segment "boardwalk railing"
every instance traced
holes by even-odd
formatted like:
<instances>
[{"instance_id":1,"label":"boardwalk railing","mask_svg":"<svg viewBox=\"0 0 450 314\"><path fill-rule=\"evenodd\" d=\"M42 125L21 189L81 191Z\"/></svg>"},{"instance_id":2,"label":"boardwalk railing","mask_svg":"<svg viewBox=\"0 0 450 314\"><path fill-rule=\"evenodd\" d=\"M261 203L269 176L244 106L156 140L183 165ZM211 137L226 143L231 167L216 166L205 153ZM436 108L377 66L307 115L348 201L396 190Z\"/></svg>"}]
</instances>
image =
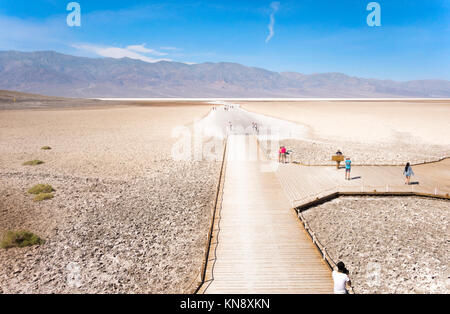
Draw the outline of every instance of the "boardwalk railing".
<instances>
[{"instance_id":1,"label":"boardwalk railing","mask_svg":"<svg viewBox=\"0 0 450 314\"><path fill-rule=\"evenodd\" d=\"M352 166L405 166L406 162L397 159L393 160L389 160L377 163L368 163L360 162L357 160L352 160ZM416 158L411 160L411 166L414 166L430 164L440 162L450 158L450 157L446 156L431 156L425 159L421 158ZM316 162L302 162L297 160L293 160L292 163L304 166L318 167L327 166L336 166L336 161Z\"/></svg>"},{"instance_id":2,"label":"boardwalk railing","mask_svg":"<svg viewBox=\"0 0 450 314\"><path fill-rule=\"evenodd\" d=\"M420 157L410 159L411 166L415 166L435 163L443 161L450 158L449 156L449 152L442 152L442 154L436 155L431 155ZM383 162L362 162L357 159L352 160L352 165L355 166L404 166L407 162L397 159L384 160ZM290 157L291 163L303 166L319 167L326 166L336 166L336 162L331 160L322 161L314 162L307 161L307 162L299 160L295 156L295 150ZM260 145L265 156L270 160L278 160L278 151L273 151L270 149L271 145ZM259 142L264 139L258 135L257 138Z\"/></svg>"},{"instance_id":3,"label":"boardwalk railing","mask_svg":"<svg viewBox=\"0 0 450 314\"><path fill-rule=\"evenodd\" d=\"M211 211L211 220L210 227L207 234L205 246L204 257L202 265L198 271L198 274L189 286L188 291L189 289L190 293L196 294L204 283L206 274L206 269L210 251L212 236L213 238L214 227L219 199L221 191L223 187L224 175L226 164L226 160L227 142L228 138L224 138L224 146L222 162L218 181L216 189L216 193L215 197L214 204Z\"/></svg>"},{"instance_id":4,"label":"boardwalk railing","mask_svg":"<svg viewBox=\"0 0 450 314\"><path fill-rule=\"evenodd\" d=\"M299 199L291 200L291 206L294 208L325 197L337 193L341 196L346 194L351 195L363 195L370 196L374 195L385 196L425 196L445 199L449 199L449 191L443 191L436 186L433 188L425 188L415 185L362 185L360 186L337 186L314 193L309 194Z\"/></svg>"},{"instance_id":5,"label":"boardwalk railing","mask_svg":"<svg viewBox=\"0 0 450 314\"><path fill-rule=\"evenodd\" d=\"M297 210L297 215L304 227L304 228L310 237L313 243L317 248L321 254L323 259L332 271L334 270L338 271L337 264L334 260L333 260L331 256L327 251L326 247L320 242L314 232L309 226L301 211ZM354 291L352 287L351 288L350 286L348 290L349 294L354 294Z\"/></svg>"}]
</instances>

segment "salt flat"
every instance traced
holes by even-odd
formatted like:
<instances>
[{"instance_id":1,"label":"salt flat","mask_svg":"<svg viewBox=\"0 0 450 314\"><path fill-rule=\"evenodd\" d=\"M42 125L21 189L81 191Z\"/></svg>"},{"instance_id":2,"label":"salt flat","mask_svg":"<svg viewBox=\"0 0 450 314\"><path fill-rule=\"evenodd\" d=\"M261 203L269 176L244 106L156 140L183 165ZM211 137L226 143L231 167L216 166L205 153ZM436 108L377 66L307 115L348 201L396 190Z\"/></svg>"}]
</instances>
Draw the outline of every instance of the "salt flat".
<instances>
[{"instance_id":1,"label":"salt flat","mask_svg":"<svg viewBox=\"0 0 450 314\"><path fill-rule=\"evenodd\" d=\"M403 164L408 161L415 162L431 161L450 155L450 100L376 100L370 101L364 100L324 101L291 101L241 102L242 107L250 111L298 123L308 129L307 137L293 137L280 143L294 149L294 159L305 164L331 164L330 159L331 155L339 149L357 164ZM312 146L311 141L316 141Z\"/></svg>"},{"instance_id":2,"label":"salt flat","mask_svg":"<svg viewBox=\"0 0 450 314\"><path fill-rule=\"evenodd\" d=\"M208 114L211 106L202 104L131 105L92 107L68 106L47 108L45 102L36 109L7 110L0 112L0 231L28 229L47 240L43 246L20 249L0 250L0 293L176 293L189 292L195 289L203 260L206 239L221 161L174 161L171 156L171 148L177 138L172 136L172 130L177 127L192 129L193 123ZM56 190L54 199L36 204L26 190L37 183L50 183ZM36 167L22 166L23 161L39 159L46 163ZM51 146L51 151L40 150L43 145Z\"/></svg>"}]
</instances>

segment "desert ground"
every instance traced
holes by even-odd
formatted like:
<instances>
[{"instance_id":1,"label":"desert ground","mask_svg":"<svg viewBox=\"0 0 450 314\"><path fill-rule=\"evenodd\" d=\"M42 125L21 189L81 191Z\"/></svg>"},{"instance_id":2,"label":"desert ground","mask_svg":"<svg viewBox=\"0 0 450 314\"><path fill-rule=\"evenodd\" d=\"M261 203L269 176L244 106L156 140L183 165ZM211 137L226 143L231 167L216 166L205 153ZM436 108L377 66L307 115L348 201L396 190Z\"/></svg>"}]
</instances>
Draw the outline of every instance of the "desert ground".
<instances>
[{"instance_id":1,"label":"desert ground","mask_svg":"<svg viewBox=\"0 0 450 314\"><path fill-rule=\"evenodd\" d=\"M303 101L239 102L248 111L294 122L304 127L307 131L301 137L281 138L280 144L294 151L293 160L309 165L322 165L331 164L331 155L340 149L344 154L352 159L353 164L366 165L404 164L408 161L415 163L437 160L450 155L450 100L396 100L394 101Z\"/></svg>"},{"instance_id":2,"label":"desert ground","mask_svg":"<svg viewBox=\"0 0 450 314\"><path fill-rule=\"evenodd\" d=\"M450 290L448 279L449 271L449 234L450 206L448 200L438 200L414 197L410 198L406 197L342 197L316 207L310 208L303 213L310 226L335 261L343 261L349 270L353 288L356 293L441 293L448 294Z\"/></svg>"},{"instance_id":3,"label":"desert ground","mask_svg":"<svg viewBox=\"0 0 450 314\"><path fill-rule=\"evenodd\" d=\"M172 146L180 139L172 136L173 128L181 127L191 131L193 123L208 114L211 106L206 104L186 103L133 104L129 103L91 105L91 101L71 100L62 106L33 98L0 110L0 234L10 230L28 230L42 237L47 242L39 247L0 249L0 292L7 293L182 293L191 292L198 286L198 278L203 261L207 234L220 170L221 160L175 161L171 155ZM36 203L26 190L38 183L51 184L55 190L53 199ZM33 166L23 166L24 161L40 159L44 164ZM52 150L40 150L48 144Z\"/></svg>"},{"instance_id":4,"label":"desert ground","mask_svg":"<svg viewBox=\"0 0 450 314\"><path fill-rule=\"evenodd\" d=\"M280 142L294 151L294 160L303 164L330 164L331 155L339 148L357 164L401 164L437 160L450 154L450 101L376 101L228 102L239 106L227 111L218 103L187 101L110 101L55 98L0 91L0 234L13 230L30 230L47 241L42 245L25 248L0 249L0 293L190 293L197 287L202 264L221 165L224 138L227 132L253 132L252 123L257 122L260 127L281 128ZM354 246L355 250L344 256L341 242L332 242L332 233L323 233L326 240L336 248L336 258L342 258L347 262L360 292L440 292L443 267L438 261L448 255L437 248L431 252L425 250L426 243L431 242L430 249L445 238L442 228L448 228L448 202L434 203L414 199L395 212L397 201L378 212L379 199L355 200L357 207L346 205L356 228L364 229L367 219L393 221L398 231L423 222L432 232L420 237L417 229L411 230L413 239L401 240L390 248L388 244L396 235L387 234L374 240L377 245ZM375 250L378 256L393 263L385 265L393 288L373 290L364 286L359 256L370 254L369 249ZM315 226L324 231L333 222L334 231L361 244L366 237L378 234L371 228L357 233L346 225L346 217L338 213L340 206L333 203L325 211L336 212L335 217L319 211ZM416 252L425 252L421 259L412 253L407 253L423 263L434 263L428 270L406 284L399 282L410 275L398 271L398 254L390 252L403 246L418 248ZM53 199L35 203L27 190L38 183L51 184L55 190ZM181 138L189 143L188 158L173 158L178 150ZM29 160L43 160L43 164L32 166L22 165ZM193 131L199 126L206 130L199 139ZM410 290L417 284L426 290ZM411 213L399 210L403 208L412 208ZM41 150L48 145L51 150Z\"/></svg>"}]
</instances>

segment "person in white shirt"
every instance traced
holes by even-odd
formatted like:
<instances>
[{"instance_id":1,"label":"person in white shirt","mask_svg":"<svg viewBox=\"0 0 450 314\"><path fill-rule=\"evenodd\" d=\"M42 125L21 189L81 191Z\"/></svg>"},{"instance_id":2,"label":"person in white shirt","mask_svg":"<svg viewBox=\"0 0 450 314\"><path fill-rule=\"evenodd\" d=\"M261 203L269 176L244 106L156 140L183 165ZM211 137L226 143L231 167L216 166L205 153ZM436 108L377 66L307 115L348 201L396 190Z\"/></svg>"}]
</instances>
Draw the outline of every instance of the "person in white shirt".
<instances>
[{"instance_id":1,"label":"person in white shirt","mask_svg":"<svg viewBox=\"0 0 450 314\"><path fill-rule=\"evenodd\" d=\"M346 265L342 262L338 262L340 263L337 263L338 270L333 270L332 275L334 283L334 294L348 294L347 286L351 286L351 282L348 276L348 271L345 266Z\"/></svg>"}]
</instances>

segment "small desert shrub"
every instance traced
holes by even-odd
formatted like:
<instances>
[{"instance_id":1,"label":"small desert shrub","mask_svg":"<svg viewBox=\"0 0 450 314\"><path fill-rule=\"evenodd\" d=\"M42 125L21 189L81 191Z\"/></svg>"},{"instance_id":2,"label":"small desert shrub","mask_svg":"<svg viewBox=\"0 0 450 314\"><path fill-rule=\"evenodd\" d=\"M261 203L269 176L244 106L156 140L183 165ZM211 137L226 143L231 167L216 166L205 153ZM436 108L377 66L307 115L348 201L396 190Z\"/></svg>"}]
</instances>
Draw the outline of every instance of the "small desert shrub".
<instances>
[{"instance_id":1,"label":"small desert shrub","mask_svg":"<svg viewBox=\"0 0 450 314\"><path fill-rule=\"evenodd\" d=\"M28 193L33 194L50 193L54 191L53 187L51 185L47 184L37 184L28 190Z\"/></svg>"},{"instance_id":2,"label":"small desert shrub","mask_svg":"<svg viewBox=\"0 0 450 314\"><path fill-rule=\"evenodd\" d=\"M33 161L28 161L23 163L23 165L28 165L33 166L43 164L44 162L40 160L31 160Z\"/></svg>"},{"instance_id":3,"label":"small desert shrub","mask_svg":"<svg viewBox=\"0 0 450 314\"><path fill-rule=\"evenodd\" d=\"M39 202L37 201L42 201L50 199L51 199L55 196L51 193L40 193L35 196L34 201Z\"/></svg>"},{"instance_id":4,"label":"small desert shrub","mask_svg":"<svg viewBox=\"0 0 450 314\"><path fill-rule=\"evenodd\" d=\"M46 242L36 235L30 232L26 231L8 231L4 236L0 244L0 248L6 249L16 247L21 247L19 248L30 246L44 244L42 243Z\"/></svg>"},{"instance_id":5,"label":"small desert shrub","mask_svg":"<svg viewBox=\"0 0 450 314\"><path fill-rule=\"evenodd\" d=\"M51 150L51 147L49 146L44 146L40 148L43 150Z\"/></svg>"}]
</instances>

